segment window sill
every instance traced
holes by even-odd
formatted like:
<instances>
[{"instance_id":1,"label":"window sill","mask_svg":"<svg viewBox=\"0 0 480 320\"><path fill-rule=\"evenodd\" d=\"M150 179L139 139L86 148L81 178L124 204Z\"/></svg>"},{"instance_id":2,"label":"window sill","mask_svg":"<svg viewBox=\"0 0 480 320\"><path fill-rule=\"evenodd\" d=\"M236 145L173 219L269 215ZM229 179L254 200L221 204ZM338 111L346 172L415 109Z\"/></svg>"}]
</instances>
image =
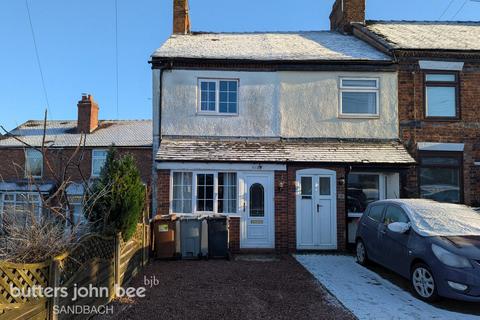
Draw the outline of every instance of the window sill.
<instances>
[{"instance_id":1,"label":"window sill","mask_svg":"<svg viewBox=\"0 0 480 320\"><path fill-rule=\"evenodd\" d=\"M213 116L220 117L236 117L240 115L237 113L216 113L200 112L196 112L196 116L209 116L209 117Z\"/></svg>"},{"instance_id":2,"label":"window sill","mask_svg":"<svg viewBox=\"0 0 480 320\"><path fill-rule=\"evenodd\" d=\"M361 218L363 215L363 213L350 213L349 211L348 216L348 218Z\"/></svg>"},{"instance_id":3,"label":"window sill","mask_svg":"<svg viewBox=\"0 0 480 320\"><path fill-rule=\"evenodd\" d=\"M350 115L342 114L337 117L340 119L380 119L380 115L364 115L352 114Z\"/></svg>"},{"instance_id":4,"label":"window sill","mask_svg":"<svg viewBox=\"0 0 480 320\"><path fill-rule=\"evenodd\" d=\"M430 122L456 122L463 121L459 118L457 117L426 117L422 120Z\"/></svg>"}]
</instances>

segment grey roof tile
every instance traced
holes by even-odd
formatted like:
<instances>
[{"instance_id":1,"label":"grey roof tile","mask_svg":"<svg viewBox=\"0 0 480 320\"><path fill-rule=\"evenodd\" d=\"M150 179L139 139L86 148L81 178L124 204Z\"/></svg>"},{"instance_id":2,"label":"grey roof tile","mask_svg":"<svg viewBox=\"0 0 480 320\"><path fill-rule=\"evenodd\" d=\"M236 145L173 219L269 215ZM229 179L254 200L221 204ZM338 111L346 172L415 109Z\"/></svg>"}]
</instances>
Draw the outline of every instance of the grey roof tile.
<instances>
[{"instance_id":1,"label":"grey roof tile","mask_svg":"<svg viewBox=\"0 0 480 320\"><path fill-rule=\"evenodd\" d=\"M432 50L436 49L455 50L463 51L464 50L480 50L480 22L438 21L367 21L366 26L368 30L387 42L389 46L395 49L417 49Z\"/></svg>"},{"instance_id":2,"label":"grey roof tile","mask_svg":"<svg viewBox=\"0 0 480 320\"><path fill-rule=\"evenodd\" d=\"M158 49L153 53L152 58L186 58L209 59L253 60L264 61L283 61L296 60L300 61L317 60L327 60L331 61L340 60L359 60L390 61L390 58L366 43L352 36L344 35L336 32L324 31L313 31L309 32L283 32L261 33L196 33L188 35L173 35Z\"/></svg>"},{"instance_id":3,"label":"grey roof tile","mask_svg":"<svg viewBox=\"0 0 480 320\"><path fill-rule=\"evenodd\" d=\"M250 140L246 141L238 140L177 139L172 138L162 141L156 156L156 161L192 161L207 162L212 161L245 162L315 162L338 163L373 163L396 164L410 164L415 162L402 145L396 141L350 141L328 140L294 140L260 141Z\"/></svg>"},{"instance_id":4,"label":"grey roof tile","mask_svg":"<svg viewBox=\"0 0 480 320\"><path fill-rule=\"evenodd\" d=\"M151 120L101 120L97 129L91 133L86 135L85 145L91 147L106 147L114 144L118 146L131 147L135 147L140 146L145 147L152 146L152 137L153 133ZM77 125L77 121L64 121L57 120L53 121L47 121L46 136L46 145L54 147L76 147L79 143L81 135L75 131ZM43 121L30 120L10 132L10 134L30 145L35 146L41 146L43 135ZM9 147L21 147L24 145L14 138L5 135L0 138L0 148Z\"/></svg>"}]
</instances>

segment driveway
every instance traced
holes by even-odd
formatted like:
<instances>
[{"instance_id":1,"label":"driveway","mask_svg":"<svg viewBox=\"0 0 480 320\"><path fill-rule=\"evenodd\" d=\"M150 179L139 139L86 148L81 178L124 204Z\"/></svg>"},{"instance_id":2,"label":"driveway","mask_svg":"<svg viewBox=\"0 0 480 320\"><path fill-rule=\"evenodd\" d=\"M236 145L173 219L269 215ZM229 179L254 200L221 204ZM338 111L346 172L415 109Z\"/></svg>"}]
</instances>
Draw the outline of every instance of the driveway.
<instances>
[{"instance_id":1,"label":"driveway","mask_svg":"<svg viewBox=\"0 0 480 320\"><path fill-rule=\"evenodd\" d=\"M110 319L257 319L354 319L353 315L349 312L319 284L317 280L293 258L289 256L276 257L272 256L242 256L240 260L229 261L221 260L197 261L155 261L149 265L129 285L135 287L144 286L144 277L150 280L153 275L160 280L158 284L147 290L146 298L114 302L114 312ZM105 315L96 319L108 319Z\"/></svg>"},{"instance_id":2,"label":"driveway","mask_svg":"<svg viewBox=\"0 0 480 320\"><path fill-rule=\"evenodd\" d=\"M357 264L353 256L331 255L296 255L296 259L307 269L346 307L356 316L360 319L474 319L480 319L480 306L476 304L445 300L435 305L425 303L417 299L410 293L408 281L377 265L372 265L371 270Z\"/></svg>"}]
</instances>

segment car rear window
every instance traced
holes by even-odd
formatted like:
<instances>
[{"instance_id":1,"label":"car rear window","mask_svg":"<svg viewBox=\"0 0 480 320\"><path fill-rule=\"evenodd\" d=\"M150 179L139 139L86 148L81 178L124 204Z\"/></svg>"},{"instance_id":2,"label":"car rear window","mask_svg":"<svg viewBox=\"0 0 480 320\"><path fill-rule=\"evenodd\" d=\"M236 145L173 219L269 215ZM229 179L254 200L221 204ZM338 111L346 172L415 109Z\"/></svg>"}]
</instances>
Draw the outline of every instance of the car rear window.
<instances>
[{"instance_id":1,"label":"car rear window","mask_svg":"<svg viewBox=\"0 0 480 320\"><path fill-rule=\"evenodd\" d=\"M382 217L382 214L384 207L385 206L379 205L375 206L372 206L370 209L368 214L369 218L370 218L378 222L380 222Z\"/></svg>"}]
</instances>

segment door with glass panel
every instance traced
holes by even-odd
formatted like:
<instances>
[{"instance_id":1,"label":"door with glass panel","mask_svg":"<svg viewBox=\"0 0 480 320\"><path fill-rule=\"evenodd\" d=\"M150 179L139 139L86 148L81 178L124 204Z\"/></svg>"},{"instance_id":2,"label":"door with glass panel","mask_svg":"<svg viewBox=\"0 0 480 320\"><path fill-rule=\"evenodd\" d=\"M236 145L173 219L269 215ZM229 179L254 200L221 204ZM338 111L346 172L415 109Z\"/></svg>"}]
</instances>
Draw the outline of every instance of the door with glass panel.
<instances>
[{"instance_id":1,"label":"door with glass panel","mask_svg":"<svg viewBox=\"0 0 480 320\"><path fill-rule=\"evenodd\" d=\"M335 174L303 174L298 177L298 183L299 189L297 193L297 249L311 249L315 250L326 249L337 249L336 220L336 201Z\"/></svg>"},{"instance_id":2,"label":"door with glass panel","mask_svg":"<svg viewBox=\"0 0 480 320\"><path fill-rule=\"evenodd\" d=\"M274 248L273 233L273 180L271 176L267 174L244 174L241 185L243 198L241 210L241 246L244 248Z\"/></svg>"}]
</instances>

